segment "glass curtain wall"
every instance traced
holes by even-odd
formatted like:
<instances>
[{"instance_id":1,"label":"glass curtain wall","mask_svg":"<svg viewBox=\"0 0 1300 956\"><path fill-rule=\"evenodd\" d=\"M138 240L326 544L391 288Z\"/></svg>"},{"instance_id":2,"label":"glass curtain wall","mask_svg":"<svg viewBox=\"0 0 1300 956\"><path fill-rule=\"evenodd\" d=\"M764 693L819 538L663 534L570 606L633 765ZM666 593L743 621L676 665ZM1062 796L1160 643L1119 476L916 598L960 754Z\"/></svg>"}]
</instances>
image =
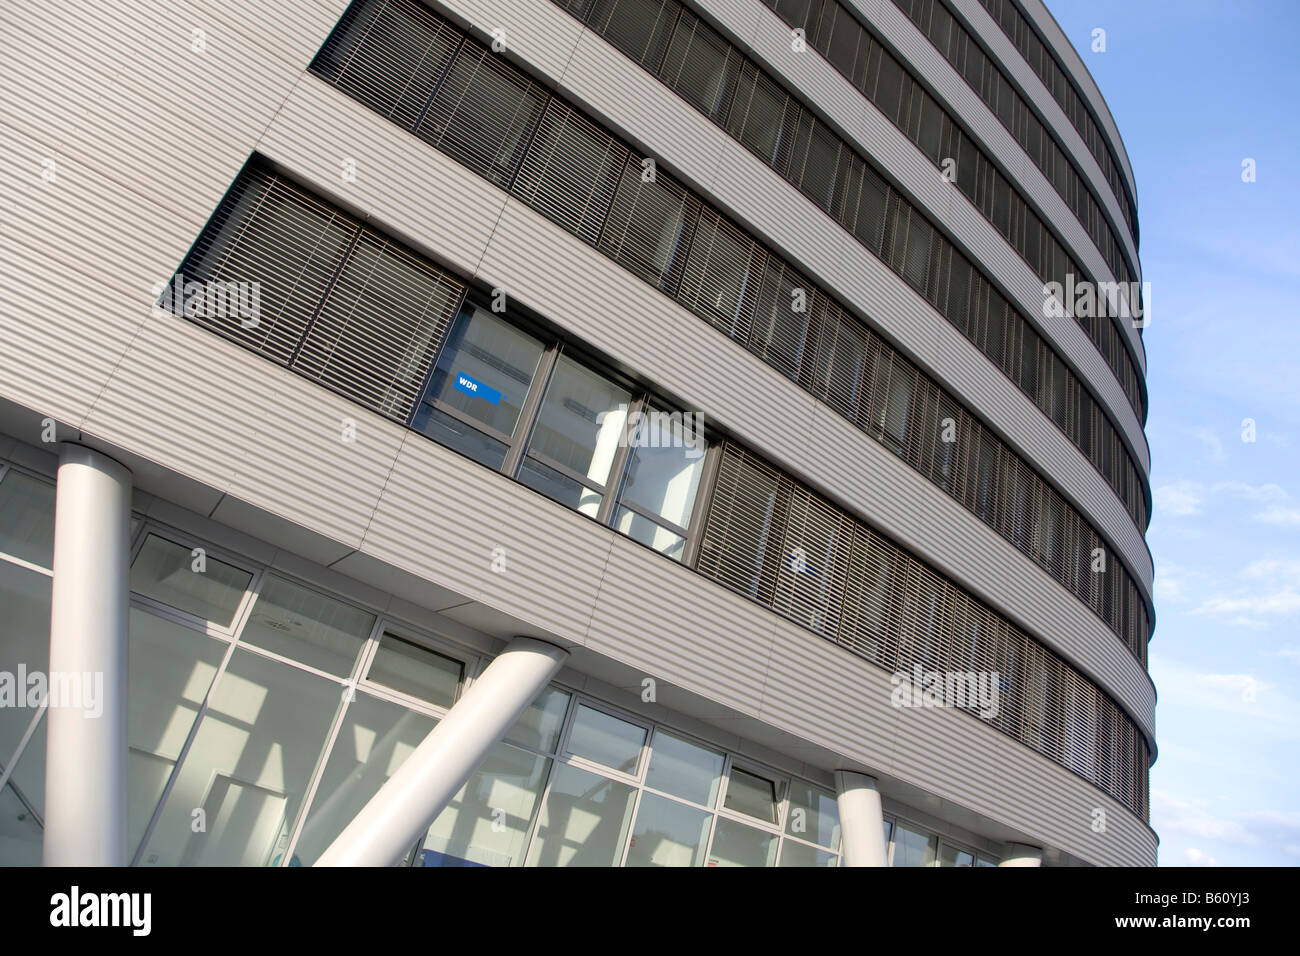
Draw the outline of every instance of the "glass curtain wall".
<instances>
[{"instance_id":1,"label":"glass curtain wall","mask_svg":"<svg viewBox=\"0 0 1300 956\"><path fill-rule=\"evenodd\" d=\"M413 631L337 594L242 559L177 531L135 519L131 570L128 837L134 865L298 866L311 865L452 706L481 663L475 656ZM839 860L839 821L833 794L805 780L741 760L711 745L558 686L549 686L493 749L403 862L413 866L836 866ZM16 676L47 670L53 540L54 483L0 465L0 670ZM0 708L0 865L41 863L45 736L41 701ZM651 448L624 498L675 526L699 478L665 465ZM565 423L550 440L553 454L573 426Z\"/></svg>"}]
</instances>

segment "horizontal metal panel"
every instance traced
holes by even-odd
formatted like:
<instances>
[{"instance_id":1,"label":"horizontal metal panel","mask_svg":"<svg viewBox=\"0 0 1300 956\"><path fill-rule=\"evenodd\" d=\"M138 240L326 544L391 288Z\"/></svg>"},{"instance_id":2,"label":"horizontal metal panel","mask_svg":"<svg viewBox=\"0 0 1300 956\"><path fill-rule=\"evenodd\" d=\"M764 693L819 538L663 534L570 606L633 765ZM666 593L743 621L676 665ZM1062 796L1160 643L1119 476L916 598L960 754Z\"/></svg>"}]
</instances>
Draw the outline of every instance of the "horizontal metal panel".
<instances>
[{"instance_id":1,"label":"horizontal metal panel","mask_svg":"<svg viewBox=\"0 0 1300 956\"><path fill-rule=\"evenodd\" d=\"M460 164L388 122L312 74L306 74L255 146L258 152L364 218L383 208L383 221L408 239L419 250L460 272L472 272L481 257L505 201L505 194ZM436 244L422 243L431 223L438 223Z\"/></svg>"},{"instance_id":2,"label":"horizontal metal panel","mask_svg":"<svg viewBox=\"0 0 1300 956\"><path fill-rule=\"evenodd\" d=\"M762 716L777 726L856 761L864 770L887 774L968 807L1087 860L1108 865L1151 865L1155 858L1157 838L1148 826L1118 803L1067 770L1012 739L983 726L978 718L946 708L895 708L889 674L836 649L827 642L789 623L779 626L766 680ZM1094 806L1107 809L1107 832L1098 836L1090 828ZM809 708L809 699L817 700L824 706ZM827 711L838 715L828 721Z\"/></svg>"},{"instance_id":3,"label":"horizontal metal panel","mask_svg":"<svg viewBox=\"0 0 1300 956\"><path fill-rule=\"evenodd\" d=\"M1101 620L995 532L881 446L717 332L701 327L698 319L660 294L651 292L616 265L513 200L502 215L478 276L493 285L502 283L522 303L544 315L563 317L564 327L602 351L649 376L690 409L696 409L796 475L862 514L915 552L944 569L955 564L963 583L1020 621L1039 638L1057 647L1060 634L1071 633L1060 652L1097 677L1151 734L1155 693L1145 672ZM990 553L1005 559L990 562Z\"/></svg>"},{"instance_id":4,"label":"horizontal metal panel","mask_svg":"<svg viewBox=\"0 0 1300 956\"><path fill-rule=\"evenodd\" d=\"M1122 170L1135 197L1137 193L1136 183L1122 138L1107 104L1089 70L1044 3L1039 0L1020 0L1019 5L1055 50L1058 59L1074 77L1081 91L1087 98L1102 126L1103 131L1109 136L1113 151L1120 161Z\"/></svg>"},{"instance_id":5,"label":"horizontal metal panel","mask_svg":"<svg viewBox=\"0 0 1300 956\"><path fill-rule=\"evenodd\" d=\"M960 190L940 178L932 162L896 127L824 59L812 50L791 52L789 27L760 3L745 20L757 22L753 53L774 71L783 76L863 149L877 158L950 234L1010 293L1018 308L1089 382L1132 447L1141 468L1149 469L1149 455L1141 426L1118 380L1086 332L1070 317L1044 318L1042 280ZM1075 255L1098 281L1114 281L1109 268L1064 200L985 105L890 0L872 0L871 22L945 101L948 106L1015 178L1017 186L1063 235ZM701 8L712 12L716 0L698 0ZM719 18L724 28L740 28Z\"/></svg>"},{"instance_id":6,"label":"horizontal metal panel","mask_svg":"<svg viewBox=\"0 0 1300 956\"><path fill-rule=\"evenodd\" d=\"M1141 279L1141 264L1133 239L1126 226L1119 204L1094 157L1059 105L978 0L950 0L963 17L974 27L1037 110L1048 122L1066 149L1093 185L1093 192L1105 205L1112 222L1119 224L1114 230L1135 268L1137 279ZM1136 192L1127 156L1108 108L1072 46L1066 42L1070 57L1087 79L1079 86L1085 91L1111 140L1135 196ZM1120 323L1121 328L1144 373L1146 369L1145 349L1141 336L1131 323ZM1051 23L1051 28L1042 31L1050 40L1061 35L1060 29L1044 8L1043 13ZM1023 5L1029 12L1042 4L1031 2ZM883 0L852 0L856 3L879 3ZM1088 91L1089 86L1096 95L1096 100Z\"/></svg>"},{"instance_id":7,"label":"horizontal metal panel","mask_svg":"<svg viewBox=\"0 0 1300 956\"><path fill-rule=\"evenodd\" d=\"M0 121L26 131L60 155L72 156L115 181L117 190L136 192L184 219L213 206L248 153L248 146L271 117L346 4L333 0L324 5L298 1L269 8L243 2L146 4L122 8L83 2L48 5L6 5L0 17L5 54L0 60L5 94L0 100ZM95 36L76 56L52 58L49 52L77 36ZM186 184L160 190L159 183Z\"/></svg>"},{"instance_id":8,"label":"horizontal metal panel","mask_svg":"<svg viewBox=\"0 0 1300 956\"><path fill-rule=\"evenodd\" d=\"M725 197L727 203L762 234L776 236L778 247L799 249L814 247L813 254L802 257L806 266L810 258L816 262L813 271L829 280L828 284L842 291L860 283L850 282L852 276L861 276L864 269L873 272L871 283L877 299L882 287L895 292L893 297L908 296L921 301L904 283L837 226L809 207L806 198L718 129L705 130L734 162L723 161L713 191ZM635 88L637 101L654 102L656 116L672 110L684 127L702 119L696 112L638 68L633 68L624 57L618 85L571 73L568 78L583 88L571 90L579 99L595 106L603 116L608 108L611 120L626 129L628 117L616 115L622 108L617 102L600 106L611 88L626 86ZM1082 484L1093 480L1105 490L1093 489L1092 496L1103 501L1110 497L1112 515L1100 524L1124 551L1126 559L1136 568L1150 561L1138 531L1109 487L1096 475L1094 469L1053 426L1047 426L1052 434L1048 441L1058 439L1072 457L1070 468L1049 472L1063 482L1079 478ZM1003 392L1014 402L1031 411L1018 426L1008 426L1004 417L990 416L1018 448L1034 444L1033 439L1048 436L1033 419L1042 414L1001 375ZM1129 424L1141 441L1139 449L1146 450L1140 427L1109 369L1072 319L1057 320L1081 343L1080 350L1098 365L1103 380L1109 380L1116 393L1113 397L1127 413ZM690 165L696 144L681 140L663 143L657 154ZM887 333L926 365L926 356L909 341L913 337L905 323L894 323ZM961 339L960 333L934 315L930 323L935 335ZM888 126L899 146L916 153L913 158L922 163L923 159L892 125ZM991 415L987 406L980 405L978 390L961 391L983 415ZM949 347L976 353L970 343L957 343ZM877 317L891 305L866 310L867 314ZM825 222L825 229L808 229L809 224ZM977 367L988 368L988 362L980 355ZM1079 500L1073 488L1066 488L1067 494ZM1030 460L1043 460L1030 450ZM723 175L721 170L732 169L732 175ZM1127 530L1117 531L1115 526L1127 526ZM611 63L608 69L617 70L617 63ZM920 306L925 312L932 312L927 305ZM1021 268L1028 274L1028 267L1021 263ZM955 380L941 375L946 382Z\"/></svg>"},{"instance_id":9,"label":"horizontal metal panel","mask_svg":"<svg viewBox=\"0 0 1300 956\"><path fill-rule=\"evenodd\" d=\"M513 616L565 641L584 643L607 557L616 533L563 507L513 481L414 433L407 434L359 549L373 557ZM503 549L494 570L495 548Z\"/></svg>"},{"instance_id":10,"label":"horizontal metal panel","mask_svg":"<svg viewBox=\"0 0 1300 956\"><path fill-rule=\"evenodd\" d=\"M670 561L657 560L653 552L623 537L614 537L585 642L588 649L605 654L642 670L649 677L667 682L742 713L760 712L777 619L767 610ZM654 629L645 628L646 621L658 621Z\"/></svg>"}]
</instances>

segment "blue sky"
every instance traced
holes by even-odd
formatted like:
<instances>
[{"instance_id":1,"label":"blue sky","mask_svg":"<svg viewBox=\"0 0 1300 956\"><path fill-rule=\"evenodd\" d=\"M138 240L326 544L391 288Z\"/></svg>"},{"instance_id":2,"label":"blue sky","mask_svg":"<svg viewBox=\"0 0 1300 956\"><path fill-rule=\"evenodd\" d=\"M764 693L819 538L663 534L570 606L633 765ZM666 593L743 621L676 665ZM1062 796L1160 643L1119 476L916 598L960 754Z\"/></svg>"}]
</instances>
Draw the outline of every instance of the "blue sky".
<instances>
[{"instance_id":1,"label":"blue sky","mask_svg":"<svg viewBox=\"0 0 1300 956\"><path fill-rule=\"evenodd\" d=\"M1152 823L1161 837L1160 865L1300 865L1300 331L1295 284L1300 284L1300 57L1300 4L1292 0L1047 0L1049 7L1088 66L1116 118L1137 178L1143 278L1151 284L1152 309L1145 337L1151 410L1146 428L1152 453L1155 512L1147 537L1156 565L1157 628L1150 649L1150 669L1156 684L1159 757L1151 773ZM1106 52L1092 52L1092 30L1106 30ZM1255 159L1257 181L1242 182L1244 158ZM1255 421L1255 442L1243 441L1243 420Z\"/></svg>"}]
</instances>

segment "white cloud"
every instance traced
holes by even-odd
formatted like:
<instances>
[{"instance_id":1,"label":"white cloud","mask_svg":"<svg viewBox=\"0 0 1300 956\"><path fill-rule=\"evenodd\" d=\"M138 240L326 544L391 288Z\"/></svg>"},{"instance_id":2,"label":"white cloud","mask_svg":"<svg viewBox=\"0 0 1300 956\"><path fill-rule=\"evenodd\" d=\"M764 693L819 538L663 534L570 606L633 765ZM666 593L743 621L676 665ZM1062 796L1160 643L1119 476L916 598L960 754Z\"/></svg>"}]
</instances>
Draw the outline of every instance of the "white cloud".
<instances>
[{"instance_id":1,"label":"white cloud","mask_svg":"<svg viewBox=\"0 0 1300 956\"><path fill-rule=\"evenodd\" d=\"M1152 788L1151 795L1151 814L1153 827L1161 834L1180 833L1203 839L1248 845L1254 845L1259 841L1240 823L1225 816L1213 813L1203 801L1192 802Z\"/></svg>"},{"instance_id":2,"label":"white cloud","mask_svg":"<svg viewBox=\"0 0 1300 956\"><path fill-rule=\"evenodd\" d=\"M1189 865L1207 867L1217 867L1219 864L1216 858L1203 853L1202 851L1196 848L1187 848L1185 854Z\"/></svg>"},{"instance_id":3,"label":"white cloud","mask_svg":"<svg viewBox=\"0 0 1300 956\"><path fill-rule=\"evenodd\" d=\"M1300 593L1290 587L1269 593L1231 597L1221 595L1206 599L1193 613L1221 615L1235 614L1254 615L1278 615L1285 616L1300 611Z\"/></svg>"},{"instance_id":4,"label":"white cloud","mask_svg":"<svg viewBox=\"0 0 1300 956\"><path fill-rule=\"evenodd\" d=\"M1211 429L1203 427L1191 430L1190 434L1205 445L1209 453L1210 461L1225 461L1226 457L1222 440Z\"/></svg>"},{"instance_id":5,"label":"white cloud","mask_svg":"<svg viewBox=\"0 0 1300 956\"><path fill-rule=\"evenodd\" d=\"M1300 526L1300 508L1274 507L1256 515L1256 520L1271 524L1286 526Z\"/></svg>"},{"instance_id":6,"label":"white cloud","mask_svg":"<svg viewBox=\"0 0 1300 956\"><path fill-rule=\"evenodd\" d=\"M1154 507L1158 513L1179 517L1199 514L1202 501L1200 487L1192 482L1181 481L1155 488L1152 493Z\"/></svg>"}]
</instances>

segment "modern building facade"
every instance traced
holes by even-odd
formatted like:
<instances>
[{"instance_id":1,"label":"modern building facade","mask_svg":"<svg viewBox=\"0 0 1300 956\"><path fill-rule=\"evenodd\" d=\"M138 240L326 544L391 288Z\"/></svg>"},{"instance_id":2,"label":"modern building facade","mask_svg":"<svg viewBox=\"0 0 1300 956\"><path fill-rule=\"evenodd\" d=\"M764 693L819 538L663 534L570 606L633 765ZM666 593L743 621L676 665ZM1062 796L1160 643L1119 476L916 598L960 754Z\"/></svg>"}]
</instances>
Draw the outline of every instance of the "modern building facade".
<instances>
[{"instance_id":1,"label":"modern building facade","mask_svg":"<svg viewBox=\"0 0 1300 956\"><path fill-rule=\"evenodd\" d=\"M1115 124L1084 66L1040 0L200 0L171 4L4 8L0 497L0 862L160 865L1152 865L1158 840L1147 822L1156 694L1145 665L1153 625L1149 471L1134 180ZM1121 289L1113 315L1075 292ZM72 36L87 38L75 57L51 55Z\"/></svg>"}]
</instances>

